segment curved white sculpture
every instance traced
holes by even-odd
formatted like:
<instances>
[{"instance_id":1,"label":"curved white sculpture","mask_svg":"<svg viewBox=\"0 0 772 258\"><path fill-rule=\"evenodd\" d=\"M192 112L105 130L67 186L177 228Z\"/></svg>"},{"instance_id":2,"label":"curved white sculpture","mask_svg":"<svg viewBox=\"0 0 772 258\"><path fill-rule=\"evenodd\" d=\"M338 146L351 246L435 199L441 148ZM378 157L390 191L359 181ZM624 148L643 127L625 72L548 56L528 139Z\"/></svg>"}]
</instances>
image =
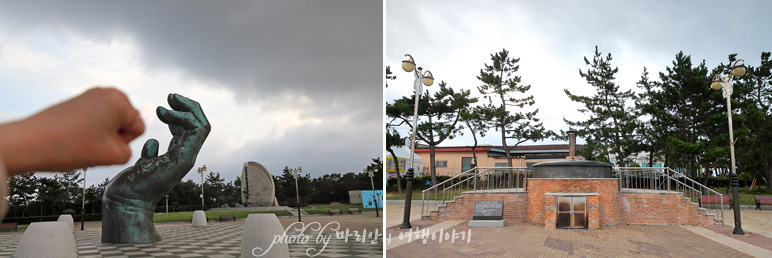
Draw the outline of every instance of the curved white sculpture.
<instances>
[{"instance_id":1,"label":"curved white sculpture","mask_svg":"<svg viewBox=\"0 0 772 258\"><path fill-rule=\"evenodd\" d=\"M249 214L242 231L241 244L241 257L278 257L280 258L289 257L289 251L287 241L279 241L284 233L284 229L275 214Z\"/></svg>"},{"instance_id":2,"label":"curved white sculpture","mask_svg":"<svg viewBox=\"0 0 772 258\"><path fill-rule=\"evenodd\" d=\"M63 214L59 216L57 221L60 222L64 222L68 224L71 231L74 231L74 222L73 218L71 214Z\"/></svg>"},{"instance_id":3,"label":"curved white sculpture","mask_svg":"<svg viewBox=\"0 0 772 258\"><path fill-rule=\"evenodd\" d=\"M73 224L68 225L64 222L35 222L30 224L20 239L13 257L22 258L30 257L31 258L50 257L73 258L78 258L76 242L72 230Z\"/></svg>"},{"instance_id":4,"label":"curved white sculpture","mask_svg":"<svg viewBox=\"0 0 772 258\"><path fill-rule=\"evenodd\" d=\"M192 225L195 227L200 227L207 226L207 219L205 214L203 210L198 210L194 211L192 219Z\"/></svg>"}]
</instances>

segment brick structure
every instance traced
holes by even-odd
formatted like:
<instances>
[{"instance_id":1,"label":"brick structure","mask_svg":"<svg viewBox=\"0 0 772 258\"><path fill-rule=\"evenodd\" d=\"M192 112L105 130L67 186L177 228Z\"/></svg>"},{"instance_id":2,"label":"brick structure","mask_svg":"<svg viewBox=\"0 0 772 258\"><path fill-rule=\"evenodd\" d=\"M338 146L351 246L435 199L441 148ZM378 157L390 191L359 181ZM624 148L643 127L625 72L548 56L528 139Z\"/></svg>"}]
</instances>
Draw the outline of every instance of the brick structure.
<instances>
[{"instance_id":1,"label":"brick structure","mask_svg":"<svg viewBox=\"0 0 772 258\"><path fill-rule=\"evenodd\" d=\"M445 206L440 206L438 211L431 211L431 219L471 220L473 215L474 206L476 201L504 201L503 208L503 218L509 221L525 221L526 210L521 208L526 206L527 192L515 190L513 191L491 191L467 192L463 193L461 197L456 197L454 201L450 202Z\"/></svg>"},{"instance_id":2,"label":"brick structure","mask_svg":"<svg viewBox=\"0 0 772 258\"><path fill-rule=\"evenodd\" d=\"M587 197L588 228L595 229L605 225L626 224L657 224L678 225L682 224L705 225L720 225L713 215L708 215L705 209L700 208L679 192L629 190L631 191L619 191L619 181L615 178L584 178L580 179L544 178L529 178L527 182L527 192L521 189L494 191L465 192L444 206L439 207L438 211L433 211L424 219L457 220L471 220L475 201L504 201L504 219L511 221L517 221L544 224L546 228L555 228L557 215L556 197L566 195Z\"/></svg>"}]
</instances>

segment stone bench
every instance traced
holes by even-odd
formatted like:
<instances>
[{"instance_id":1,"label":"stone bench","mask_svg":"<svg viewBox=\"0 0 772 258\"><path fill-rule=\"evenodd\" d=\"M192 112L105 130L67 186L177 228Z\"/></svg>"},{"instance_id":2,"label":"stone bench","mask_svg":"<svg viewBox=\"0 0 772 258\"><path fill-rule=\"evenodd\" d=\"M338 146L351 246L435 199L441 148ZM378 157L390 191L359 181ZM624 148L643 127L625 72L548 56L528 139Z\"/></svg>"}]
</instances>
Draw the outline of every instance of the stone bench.
<instances>
[{"instance_id":1,"label":"stone bench","mask_svg":"<svg viewBox=\"0 0 772 258\"><path fill-rule=\"evenodd\" d=\"M757 210L761 210L761 205L772 205L772 196L754 196L755 201Z\"/></svg>"},{"instance_id":2,"label":"stone bench","mask_svg":"<svg viewBox=\"0 0 772 258\"><path fill-rule=\"evenodd\" d=\"M334 215L334 213L339 213L337 214L343 215L343 212L339 209L330 209L328 210L329 214L330 215Z\"/></svg>"},{"instance_id":3,"label":"stone bench","mask_svg":"<svg viewBox=\"0 0 772 258\"><path fill-rule=\"evenodd\" d=\"M18 223L1 223L0 225L0 229L14 229L14 231L18 231Z\"/></svg>"},{"instance_id":4,"label":"stone bench","mask_svg":"<svg viewBox=\"0 0 772 258\"><path fill-rule=\"evenodd\" d=\"M236 221L236 219L234 215L230 214L222 214L224 215L219 215L219 219L221 223L223 220L232 219L234 221Z\"/></svg>"},{"instance_id":5,"label":"stone bench","mask_svg":"<svg viewBox=\"0 0 772 258\"><path fill-rule=\"evenodd\" d=\"M360 214L363 212L358 208L350 208L348 209L349 213L349 214L353 214L353 212L358 212Z\"/></svg>"},{"instance_id":6,"label":"stone bench","mask_svg":"<svg viewBox=\"0 0 772 258\"><path fill-rule=\"evenodd\" d=\"M734 208L733 207L733 204L730 199L729 196L723 195L701 195L700 197L700 201L701 205L708 204L715 205L728 204L730 209Z\"/></svg>"}]
</instances>

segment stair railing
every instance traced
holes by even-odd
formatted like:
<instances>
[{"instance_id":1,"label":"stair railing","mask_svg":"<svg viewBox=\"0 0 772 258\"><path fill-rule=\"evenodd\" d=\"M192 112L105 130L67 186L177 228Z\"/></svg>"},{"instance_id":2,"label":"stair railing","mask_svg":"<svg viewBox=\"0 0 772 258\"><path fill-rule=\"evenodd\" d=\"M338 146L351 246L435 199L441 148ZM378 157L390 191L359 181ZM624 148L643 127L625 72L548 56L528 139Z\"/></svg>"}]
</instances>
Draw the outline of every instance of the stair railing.
<instances>
[{"instance_id":1,"label":"stair railing","mask_svg":"<svg viewBox=\"0 0 772 258\"><path fill-rule=\"evenodd\" d=\"M723 201L723 195L712 189L703 185L696 181L670 168L656 167L622 167L614 170L615 176L619 178L619 187L620 191L636 192L651 192L655 191L670 192L681 192L684 198L688 198L690 202L698 204L700 207L706 209L709 214L713 214L715 218L723 223L724 217L723 211L725 203Z\"/></svg>"},{"instance_id":2,"label":"stair railing","mask_svg":"<svg viewBox=\"0 0 772 258\"><path fill-rule=\"evenodd\" d=\"M431 211L436 211L440 205L446 205L448 201L452 201L457 197L468 191L504 191L516 189L524 189L526 180L531 171L521 167L478 167L470 169L450 178L422 191L422 206L421 213L422 217L430 215Z\"/></svg>"}]
</instances>

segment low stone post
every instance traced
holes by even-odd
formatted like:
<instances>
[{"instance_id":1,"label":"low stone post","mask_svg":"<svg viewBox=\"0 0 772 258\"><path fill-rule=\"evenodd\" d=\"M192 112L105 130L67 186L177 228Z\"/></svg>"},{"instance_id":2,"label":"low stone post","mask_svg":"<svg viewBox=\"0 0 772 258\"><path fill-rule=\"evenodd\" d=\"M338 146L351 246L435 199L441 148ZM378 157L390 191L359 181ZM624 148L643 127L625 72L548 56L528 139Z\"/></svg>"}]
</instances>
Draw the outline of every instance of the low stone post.
<instances>
[{"instance_id":1,"label":"low stone post","mask_svg":"<svg viewBox=\"0 0 772 258\"><path fill-rule=\"evenodd\" d=\"M283 238L284 234L284 229L275 214L250 214L246 221L242 232L241 243L241 257L273 257L282 258L289 257L289 251L287 242L287 238Z\"/></svg>"},{"instance_id":2,"label":"low stone post","mask_svg":"<svg viewBox=\"0 0 772 258\"><path fill-rule=\"evenodd\" d=\"M78 258L76 242L73 233L73 223L70 215L70 221L68 226L66 222L35 222L30 224L20 239L13 257L22 258L58 257L63 258Z\"/></svg>"},{"instance_id":3,"label":"low stone post","mask_svg":"<svg viewBox=\"0 0 772 258\"><path fill-rule=\"evenodd\" d=\"M61 214L58 219L57 221L66 223L69 227L71 231L74 231L74 220L71 214Z\"/></svg>"},{"instance_id":4,"label":"low stone post","mask_svg":"<svg viewBox=\"0 0 772 258\"><path fill-rule=\"evenodd\" d=\"M207 219L204 211L202 210L198 210L194 211L192 219L192 225L195 227L200 227L207 226Z\"/></svg>"}]
</instances>

